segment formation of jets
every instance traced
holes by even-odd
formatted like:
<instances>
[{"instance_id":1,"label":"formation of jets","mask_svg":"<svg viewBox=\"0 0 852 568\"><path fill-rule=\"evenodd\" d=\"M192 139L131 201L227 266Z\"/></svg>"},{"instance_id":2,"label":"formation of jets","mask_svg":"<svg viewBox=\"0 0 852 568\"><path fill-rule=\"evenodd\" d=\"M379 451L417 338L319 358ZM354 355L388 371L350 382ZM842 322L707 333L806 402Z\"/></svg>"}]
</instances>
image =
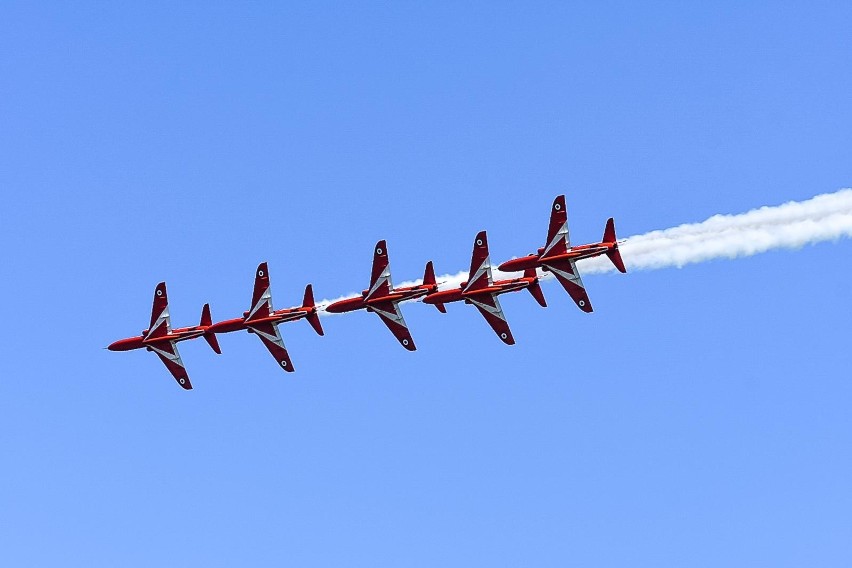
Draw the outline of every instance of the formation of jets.
<instances>
[{"instance_id":1,"label":"formation of jets","mask_svg":"<svg viewBox=\"0 0 852 568\"><path fill-rule=\"evenodd\" d=\"M546 243L536 253L504 262L497 267L503 272L524 272L522 277L497 281L493 279L486 231L479 232L474 240L471 264L467 280L454 289L439 290L432 261L427 262L422 284L397 288L392 285L387 243L383 240L375 245L369 287L358 296L337 301L325 306L324 310L331 313L343 313L362 309L377 314L404 348L412 352L417 348L399 307L402 302L419 299L446 314L446 303L463 302L476 307L501 340L511 346L515 341L498 299L498 295L527 289L541 307L547 306L536 269L552 273L583 312L593 312L592 307L576 265L578 260L606 255L620 272L626 272L619 250L612 217L608 219L601 242L576 246L570 244L565 196L560 194L553 202ZM170 322L166 285L162 282L156 286L150 325L140 335L114 342L107 349L114 351L124 351L144 348L157 354L181 387L188 390L193 387L177 349L177 342L202 337L217 354L221 353L216 334L245 330L256 335L275 359L278 366L290 373L295 370L278 328L280 323L305 319L319 335L324 335L311 284L306 286L301 306L275 310L272 305L268 266L265 262L258 265L250 309L237 318L213 323L208 303L204 305L199 326L172 329Z\"/></svg>"}]
</instances>

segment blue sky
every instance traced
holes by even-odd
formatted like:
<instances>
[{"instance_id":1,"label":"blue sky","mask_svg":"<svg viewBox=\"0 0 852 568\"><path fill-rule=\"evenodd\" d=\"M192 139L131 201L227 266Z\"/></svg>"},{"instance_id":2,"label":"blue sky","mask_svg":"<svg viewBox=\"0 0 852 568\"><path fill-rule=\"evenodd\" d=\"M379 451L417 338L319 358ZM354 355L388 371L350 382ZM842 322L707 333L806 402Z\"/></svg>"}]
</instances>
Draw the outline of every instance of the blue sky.
<instances>
[{"instance_id":1,"label":"blue sky","mask_svg":"<svg viewBox=\"0 0 852 568\"><path fill-rule=\"evenodd\" d=\"M553 196L567 194L574 242L595 241L612 215L622 237L852 186L852 52L847 44L852 12L847 3L716 3L712 6L620 3L417 3L85 4L11 2L0 7L0 227L5 325L0 362L0 562L5 565L594 566L849 566L852 522L849 322L852 242L843 241L678 269L591 276L585 281L596 312L583 315L555 283L545 284L546 311L524 293L502 299L518 345L504 346L469 306L451 306L447 316L417 303L404 308L419 351L406 353L371 313L327 318L322 339L303 322L281 327L298 373L284 375L256 339L246 334L223 335L221 357L199 341L180 345L196 390L185 394L150 353L109 353L101 347L146 327L155 283L167 280L174 325L196 324L202 304L210 301L215 319L233 318L248 307L255 265L268 260L276 307L296 304L307 281L322 299L364 288L374 242L387 238L395 281L417 278L430 258L440 274L468 267L472 236L486 228L495 263L540 247Z\"/></svg>"}]
</instances>

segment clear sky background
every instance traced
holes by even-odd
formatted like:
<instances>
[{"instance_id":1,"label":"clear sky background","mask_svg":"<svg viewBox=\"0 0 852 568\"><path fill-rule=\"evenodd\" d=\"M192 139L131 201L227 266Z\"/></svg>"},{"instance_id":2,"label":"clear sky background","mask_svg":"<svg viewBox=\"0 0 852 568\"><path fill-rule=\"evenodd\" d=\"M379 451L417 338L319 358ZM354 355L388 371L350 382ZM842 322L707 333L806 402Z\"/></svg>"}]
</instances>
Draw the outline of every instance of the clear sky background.
<instances>
[{"instance_id":1,"label":"clear sky background","mask_svg":"<svg viewBox=\"0 0 852 568\"><path fill-rule=\"evenodd\" d=\"M406 353L372 313L325 318L326 337L317 337L304 321L281 327L298 372L285 375L254 336L222 335L220 357L201 341L180 344L195 390L185 393L149 352L111 353L101 348L147 327L155 283L168 282L173 325L195 325L203 303L211 302L214 319L233 318L249 307L255 265L268 260L276 308L297 304L308 281L323 299L366 287L373 243L387 238L395 281L417 278L430 258L440 274L466 269L475 232L487 228L495 263L542 246L551 199L567 194L574 243L597 241L610 215L622 237L852 186L852 9L848 3L527 3L59 3L5 2L0 9L0 290L5 318L0 355L0 564L11 566L840 566L852 565L852 360L849 334L852 242L844 241L677 269L590 276L585 281L596 312L584 315L555 282L545 283L546 311L524 292L501 300L518 344L505 347L470 306L453 305L446 316L421 303L403 308L419 350Z\"/></svg>"}]
</instances>

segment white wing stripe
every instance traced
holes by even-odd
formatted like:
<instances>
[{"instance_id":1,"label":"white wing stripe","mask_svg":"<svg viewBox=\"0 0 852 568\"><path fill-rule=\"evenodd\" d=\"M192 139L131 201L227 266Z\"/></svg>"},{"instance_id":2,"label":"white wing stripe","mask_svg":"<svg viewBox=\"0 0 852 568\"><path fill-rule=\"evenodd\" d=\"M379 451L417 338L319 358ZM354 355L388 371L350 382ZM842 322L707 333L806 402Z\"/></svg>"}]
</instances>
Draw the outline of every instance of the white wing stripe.
<instances>
[{"instance_id":1,"label":"white wing stripe","mask_svg":"<svg viewBox=\"0 0 852 568\"><path fill-rule=\"evenodd\" d=\"M550 265L544 264L548 269L556 274L578 286L584 289L584 286L581 278L576 268L574 261L569 261L574 274L556 268Z\"/></svg>"},{"instance_id":2,"label":"white wing stripe","mask_svg":"<svg viewBox=\"0 0 852 568\"><path fill-rule=\"evenodd\" d=\"M366 297L368 299L372 296L383 283L387 282L389 291L393 289L392 283L391 282L390 265L388 264L370 289Z\"/></svg>"},{"instance_id":3,"label":"white wing stripe","mask_svg":"<svg viewBox=\"0 0 852 568\"><path fill-rule=\"evenodd\" d=\"M465 292L469 290L472 284L478 280L484 272L487 274L487 283L489 287L493 284L492 273L490 261L490 255L484 259L482 263L473 275L470 275L468 282L464 290Z\"/></svg>"},{"instance_id":4,"label":"white wing stripe","mask_svg":"<svg viewBox=\"0 0 852 568\"><path fill-rule=\"evenodd\" d=\"M170 342L173 352L173 353L164 350L159 348L155 345L150 345L151 349L160 355L183 368L184 366L180 357L177 347L176 342Z\"/></svg>"},{"instance_id":5,"label":"white wing stripe","mask_svg":"<svg viewBox=\"0 0 852 568\"><path fill-rule=\"evenodd\" d=\"M271 290L268 285L256 304L252 309L246 319L250 319L259 309L265 305L268 305L269 312L273 312L271 297Z\"/></svg>"},{"instance_id":6,"label":"white wing stripe","mask_svg":"<svg viewBox=\"0 0 852 568\"><path fill-rule=\"evenodd\" d=\"M279 332L278 326L272 323L272 327L274 331L274 335L265 332L253 326L249 326L256 334L274 343L280 347L286 349L282 338Z\"/></svg>"},{"instance_id":7,"label":"white wing stripe","mask_svg":"<svg viewBox=\"0 0 852 568\"><path fill-rule=\"evenodd\" d=\"M546 256L549 251L561 241L565 240L564 241L566 248L570 249L570 242L568 228L568 224L567 220L566 220L545 248L544 253L543 251L542 256Z\"/></svg>"},{"instance_id":8,"label":"white wing stripe","mask_svg":"<svg viewBox=\"0 0 852 568\"><path fill-rule=\"evenodd\" d=\"M166 334L170 333L171 329L170 324L170 316L168 308L168 305L166 305L163 310L149 330L144 339L149 339L153 334L161 325L165 324L166 328Z\"/></svg>"},{"instance_id":9,"label":"white wing stripe","mask_svg":"<svg viewBox=\"0 0 852 568\"><path fill-rule=\"evenodd\" d=\"M392 302L391 304L393 307L394 312L390 312L383 310L379 309L375 306L371 306L374 311L378 314L383 316L392 321L406 328L407 326L396 302Z\"/></svg>"},{"instance_id":10,"label":"white wing stripe","mask_svg":"<svg viewBox=\"0 0 852 568\"><path fill-rule=\"evenodd\" d=\"M478 307L493 315L506 323L507 321L500 305L496 295L492 294L492 298L494 302L494 306L489 305L476 300L475 298L469 298L471 302Z\"/></svg>"}]
</instances>

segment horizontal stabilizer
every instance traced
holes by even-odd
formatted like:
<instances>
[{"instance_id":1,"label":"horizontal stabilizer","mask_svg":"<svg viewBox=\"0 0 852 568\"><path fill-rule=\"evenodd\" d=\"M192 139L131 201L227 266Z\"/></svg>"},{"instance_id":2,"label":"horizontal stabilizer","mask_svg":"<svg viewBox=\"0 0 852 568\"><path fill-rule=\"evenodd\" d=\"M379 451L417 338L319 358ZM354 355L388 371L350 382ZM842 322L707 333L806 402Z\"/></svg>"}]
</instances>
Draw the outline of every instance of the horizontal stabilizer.
<instances>
[{"instance_id":1,"label":"horizontal stabilizer","mask_svg":"<svg viewBox=\"0 0 852 568\"><path fill-rule=\"evenodd\" d=\"M312 312L307 315L306 318L308 322L319 336L324 336L324 331L321 324L320 318L316 312Z\"/></svg>"},{"instance_id":2,"label":"horizontal stabilizer","mask_svg":"<svg viewBox=\"0 0 852 568\"><path fill-rule=\"evenodd\" d=\"M209 328L212 324L212 319L209 304L205 304L203 307L200 322L200 327ZM203 336L205 340L215 353L221 354L221 350L216 335L205 331Z\"/></svg>"},{"instance_id":3,"label":"horizontal stabilizer","mask_svg":"<svg viewBox=\"0 0 852 568\"><path fill-rule=\"evenodd\" d=\"M606 225L602 242L610 246L606 254L607 256L618 270L623 273L626 273L626 269L619 251L613 218L609 218Z\"/></svg>"},{"instance_id":4,"label":"horizontal stabilizer","mask_svg":"<svg viewBox=\"0 0 852 568\"><path fill-rule=\"evenodd\" d=\"M302 305L302 308L312 310L306 315L306 319L318 335L323 336L324 332L319 318L315 308L316 308L313 292L311 284L308 284L305 289L304 297Z\"/></svg>"},{"instance_id":5,"label":"horizontal stabilizer","mask_svg":"<svg viewBox=\"0 0 852 568\"><path fill-rule=\"evenodd\" d=\"M541 307L547 307L547 304L537 276L535 268L531 268L524 271L524 278L535 278L527 288L527 289Z\"/></svg>"},{"instance_id":6,"label":"horizontal stabilizer","mask_svg":"<svg viewBox=\"0 0 852 568\"><path fill-rule=\"evenodd\" d=\"M212 333L205 333L203 337L215 353L221 354L221 350L216 335Z\"/></svg>"},{"instance_id":7,"label":"horizontal stabilizer","mask_svg":"<svg viewBox=\"0 0 852 568\"><path fill-rule=\"evenodd\" d=\"M626 268L624 264L617 245L606 253L607 257L611 260L615 267L622 273L626 273Z\"/></svg>"}]
</instances>

